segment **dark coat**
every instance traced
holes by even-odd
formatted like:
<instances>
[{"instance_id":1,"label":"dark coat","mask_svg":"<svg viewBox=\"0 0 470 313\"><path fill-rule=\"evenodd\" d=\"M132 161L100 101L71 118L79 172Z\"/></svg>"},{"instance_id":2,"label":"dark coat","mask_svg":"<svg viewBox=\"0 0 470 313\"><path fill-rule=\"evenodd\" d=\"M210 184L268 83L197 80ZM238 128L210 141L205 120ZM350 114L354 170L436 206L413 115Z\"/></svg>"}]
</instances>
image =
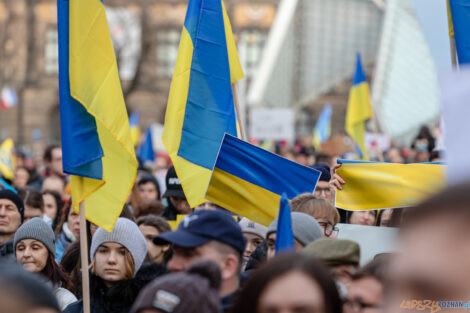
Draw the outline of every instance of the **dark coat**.
<instances>
[{"instance_id":1,"label":"dark coat","mask_svg":"<svg viewBox=\"0 0 470 313\"><path fill-rule=\"evenodd\" d=\"M147 284L156 278L169 272L162 264L144 264L135 277L131 279L122 281L118 283L110 288L107 288L103 280L97 276L90 274L90 308L92 313L125 313L129 312L141 289ZM82 299L69 305L64 311L64 313L83 313L83 304Z\"/></svg>"},{"instance_id":2,"label":"dark coat","mask_svg":"<svg viewBox=\"0 0 470 313\"><path fill-rule=\"evenodd\" d=\"M0 245L0 261L15 262L16 260L15 254L15 250L13 246L13 242L14 242L13 238L11 239L3 244L4 245Z\"/></svg>"}]
</instances>

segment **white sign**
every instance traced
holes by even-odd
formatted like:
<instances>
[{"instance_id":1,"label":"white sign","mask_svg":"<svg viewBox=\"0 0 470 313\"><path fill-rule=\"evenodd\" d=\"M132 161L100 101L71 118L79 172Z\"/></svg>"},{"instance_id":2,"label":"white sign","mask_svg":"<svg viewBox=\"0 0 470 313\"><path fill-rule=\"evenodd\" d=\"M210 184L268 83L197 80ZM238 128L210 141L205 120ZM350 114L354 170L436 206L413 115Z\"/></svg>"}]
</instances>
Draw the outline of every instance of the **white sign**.
<instances>
[{"instance_id":1,"label":"white sign","mask_svg":"<svg viewBox=\"0 0 470 313\"><path fill-rule=\"evenodd\" d=\"M351 224L339 224L335 225L339 228L338 237L340 239L348 239L357 242L360 246L360 266L364 265L371 261L378 254L396 252L396 245L398 230L397 228L387 227L366 226Z\"/></svg>"},{"instance_id":2,"label":"white sign","mask_svg":"<svg viewBox=\"0 0 470 313\"><path fill-rule=\"evenodd\" d=\"M265 109L250 109L250 137L262 140L285 140L292 141L295 139L294 126L294 113L292 109L288 108L273 108L269 109L263 108Z\"/></svg>"}]
</instances>

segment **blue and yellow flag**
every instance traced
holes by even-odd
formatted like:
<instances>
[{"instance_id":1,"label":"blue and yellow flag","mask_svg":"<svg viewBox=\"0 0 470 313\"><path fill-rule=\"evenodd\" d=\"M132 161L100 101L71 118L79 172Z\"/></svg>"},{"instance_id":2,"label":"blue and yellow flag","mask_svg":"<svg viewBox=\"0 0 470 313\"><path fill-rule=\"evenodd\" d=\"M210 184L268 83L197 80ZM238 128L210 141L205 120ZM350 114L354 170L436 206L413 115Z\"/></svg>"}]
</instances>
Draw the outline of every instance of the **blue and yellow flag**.
<instances>
[{"instance_id":1,"label":"blue and yellow flag","mask_svg":"<svg viewBox=\"0 0 470 313\"><path fill-rule=\"evenodd\" d=\"M465 64L470 63L470 38L468 35L470 31L470 0L449 0L448 5L448 9L450 9L450 14L448 10L449 26L449 32L455 39L458 60L459 64Z\"/></svg>"},{"instance_id":2,"label":"blue and yellow flag","mask_svg":"<svg viewBox=\"0 0 470 313\"><path fill-rule=\"evenodd\" d=\"M345 128L347 133L354 141L359 158L363 160L368 160L368 156L365 145L366 121L372 117L372 110L369 92L369 87L362 67L360 53L357 54L356 68L352 86L349 97L346 118Z\"/></svg>"},{"instance_id":3,"label":"blue and yellow flag","mask_svg":"<svg viewBox=\"0 0 470 313\"><path fill-rule=\"evenodd\" d=\"M278 217L277 226L275 245L275 252L276 254L295 250L295 241L292 226L292 222L291 211L290 207L289 202L285 193L283 193L281 197Z\"/></svg>"},{"instance_id":4,"label":"blue and yellow flag","mask_svg":"<svg viewBox=\"0 0 470 313\"><path fill-rule=\"evenodd\" d=\"M441 164L428 164L424 163L408 164L383 163L363 162L350 162L342 160L337 161L343 165L337 170L337 174L347 182L341 190L337 190L336 197L336 207L348 210L370 210L391 208L408 207L416 204L437 192L445 186L445 166Z\"/></svg>"},{"instance_id":5,"label":"blue and yellow flag","mask_svg":"<svg viewBox=\"0 0 470 313\"><path fill-rule=\"evenodd\" d=\"M129 124L119 78L117 65L111 40L104 7L100 0L82 0L78 1L58 0L59 64L59 85L63 163L64 172L71 174L73 208L78 211L79 202L85 201L87 219L96 224L110 231L118 217L134 183L137 170L137 163L131 138Z\"/></svg>"},{"instance_id":6,"label":"blue and yellow flag","mask_svg":"<svg viewBox=\"0 0 470 313\"><path fill-rule=\"evenodd\" d=\"M316 150L320 150L321 144L330 138L331 134L331 121L332 109L330 104L326 104L322 110L320 114L314 129L313 138L313 144Z\"/></svg>"},{"instance_id":7,"label":"blue and yellow flag","mask_svg":"<svg viewBox=\"0 0 470 313\"><path fill-rule=\"evenodd\" d=\"M143 164L148 161L153 162L155 161L155 152L153 146L152 130L150 124L147 129L146 136L144 141L139 148L137 156Z\"/></svg>"},{"instance_id":8,"label":"blue and yellow flag","mask_svg":"<svg viewBox=\"0 0 470 313\"><path fill-rule=\"evenodd\" d=\"M282 193L286 193L287 198L291 199L304 192L313 192L320 176L320 172L284 158L255 146L230 135L225 135L220 150L206 194L206 199L213 202L222 207L258 223L268 226L277 216Z\"/></svg>"},{"instance_id":9,"label":"blue and yellow flag","mask_svg":"<svg viewBox=\"0 0 470 313\"><path fill-rule=\"evenodd\" d=\"M131 132L132 141L135 147L139 145L140 138L140 134L139 121L140 115L138 111L133 111L129 117L130 130Z\"/></svg>"},{"instance_id":10,"label":"blue and yellow flag","mask_svg":"<svg viewBox=\"0 0 470 313\"><path fill-rule=\"evenodd\" d=\"M174 165L187 199L192 208L204 202L204 196L224 133L236 135L236 119L231 84L243 78L243 73L238 57L230 23L223 2L219 0L190 0L188 6L180 43L178 55L171 85L162 138L167 151Z\"/></svg>"},{"instance_id":11,"label":"blue and yellow flag","mask_svg":"<svg viewBox=\"0 0 470 313\"><path fill-rule=\"evenodd\" d=\"M14 176L15 169L14 144L13 139L7 138L0 146L0 175L9 180L13 180Z\"/></svg>"}]
</instances>

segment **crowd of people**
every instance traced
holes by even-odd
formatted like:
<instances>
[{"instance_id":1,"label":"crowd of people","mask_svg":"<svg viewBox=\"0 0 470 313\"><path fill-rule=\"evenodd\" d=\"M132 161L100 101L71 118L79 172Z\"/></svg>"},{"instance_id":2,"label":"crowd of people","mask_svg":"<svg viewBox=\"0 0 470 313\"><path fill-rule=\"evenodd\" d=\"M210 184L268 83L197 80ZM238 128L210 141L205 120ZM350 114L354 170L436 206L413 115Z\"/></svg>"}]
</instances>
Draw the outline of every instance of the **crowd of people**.
<instances>
[{"instance_id":1,"label":"crowd of people","mask_svg":"<svg viewBox=\"0 0 470 313\"><path fill-rule=\"evenodd\" d=\"M140 167L135 185L112 231L107 231L87 221L86 231L89 250L89 260L91 312L173 313L251 313L338 313L395 311L425 308L428 300L434 312L444 306L437 301L465 301L470 288L468 271L470 248L467 224L470 220L470 184L455 185L414 208L347 212L334 207L335 192L347 182L337 175L334 158L316 154L299 143L292 151L284 151L281 143L277 147L277 152L321 171L320 179L314 192L301 194L290 201L295 251L276 254L277 219L267 227L236 215L213 203L207 202L195 208L189 206L179 180L167 157L161 155L152 169ZM69 177L62 172L62 152L60 146L54 145L46 149L42 162L35 164L30 159L18 154L18 164L11 184L18 192L7 189L0 190L0 311L5 313L28 312L83 312L79 217L71 205ZM379 227L400 227L399 253L378 254L368 264L360 264L361 249L358 242L338 237L338 222ZM423 129L409 150L416 152L405 159L402 150L393 147L385 154L389 162L425 162L439 160L441 151L436 152L434 139ZM177 219L178 215L186 216L173 231L169 222Z\"/></svg>"}]
</instances>

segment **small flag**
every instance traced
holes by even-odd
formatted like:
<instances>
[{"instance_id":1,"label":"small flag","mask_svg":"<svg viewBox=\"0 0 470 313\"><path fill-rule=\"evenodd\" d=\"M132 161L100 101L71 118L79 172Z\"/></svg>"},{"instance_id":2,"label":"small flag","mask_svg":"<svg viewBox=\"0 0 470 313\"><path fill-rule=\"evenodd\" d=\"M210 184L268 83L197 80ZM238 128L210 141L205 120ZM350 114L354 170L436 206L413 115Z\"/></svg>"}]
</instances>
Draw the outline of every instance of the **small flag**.
<instances>
[{"instance_id":1,"label":"small flag","mask_svg":"<svg viewBox=\"0 0 470 313\"><path fill-rule=\"evenodd\" d=\"M206 199L213 202L222 207L263 225L267 226L277 217L282 193L286 193L287 198L291 199L304 192L313 192L320 176L320 172L284 158L255 146L230 135L226 134L223 140L206 194Z\"/></svg>"},{"instance_id":2,"label":"small flag","mask_svg":"<svg viewBox=\"0 0 470 313\"><path fill-rule=\"evenodd\" d=\"M360 53L357 54L356 68L352 86L349 97L346 118L345 129L349 136L354 140L356 149L360 159L364 160L368 160L368 155L366 150L365 141L366 121L372 117L372 110L369 92L369 87L362 66Z\"/></svg>"},{"instance_id":3,"label":"small flag","mask_svg":"<svg viewBox=\"0 0 470 313\"><path fill-rule=\"evenodd\" d=\"M0 107L4 110L6 110L13 107L17 105L18 100L16 90L13 88L8 86L4 86L2 89L1 99L0 103Z\"/></svg>"},{"instance_id":4,"label":"small flag","mask_svg":"<svg viewBox=\"0 0 470 313\"><path fill-rule=\"evenodd\" d=\"M148 126L145 139L141 146L140 147L138 153L138 157L143 164L148 161L154 162L155 160L155 154L153 146L152 131L151 126Z\"/></svg>"},{"instance_id":5,"label":"small flag","mask_svg":"<svg viewBox=\"0 0 470 313\"><path fill-rule=\"evenodd\" d=\"M347 182L341 190L337 190L336 197L336 207L348 210L370 210L392 208L408 207L416 204L440 190L445 184L445 166L441 164L428 164L424 163L412 164L378 163L370 162L337 160L342 166L337 170L337 174Z\"/></svg>"},{"instance_id":6,"label":"small flag","mask_svg":"<svg viewBox=\"0 0 470 313\"><path fill-rule=\"evenodd\" d=\"M322 110L320 114L314 129L313 138L313 145L316 150L320 150L321 144L327 140L328 140L331 135L331 121L332 109L330 104L326 104Z\"/></svg>"},{"instance_id":7,"label":"small flag","mask_svg":"<svg viewBox=\"0 0 470 313\"><path fill-rule=\"evenodd\" d=\"M129 118L129 122L130 126L132 141L135 147L139 145L140 138L140 134L139 121L140 115L138 111L133 111L135 112L132 112Z\"/></svg>"},{"instance_id":8,"label":"small flag","mask_svg":"<svg viewBox=\"0 0 470 313\"><path fill-rule=\"evenodd\" d=\"M291 211L289 203L287 197L284 192L281 197L280 204L278 219L277 224L277 228L275 244L275 253L277 254L282 252L293 251L295 250L295 244L293 231L292 226Z\"/></svg>"},{"instance_id":9,"label":"small flag","mask_svg":"<svg viewBox=\"0 0 470 313\"><path fill-rule=\"evenodd\" d=\"M174 165L187 199L191 207L195 207L205 201L204 195L208 185L222 139L225 133L237 136L235 111L231 84L243 78L243 72L239 61L231 28L224 4L221 0L189 0L188 7L182 34L168 101L162 138L167 151Z\"/></svg>"},{"instance_id":10,"label":"small flag","mask_svg":"<svg viewBox=\"0 0 470 313\"><path fill-rule=\"evenodd\" d=\"M5 179L12 180L14 177L15 166L14 147L14 143L12 139L8 137L0 146L0 175L1 173Z\"/></svg>"}]
</instances>

